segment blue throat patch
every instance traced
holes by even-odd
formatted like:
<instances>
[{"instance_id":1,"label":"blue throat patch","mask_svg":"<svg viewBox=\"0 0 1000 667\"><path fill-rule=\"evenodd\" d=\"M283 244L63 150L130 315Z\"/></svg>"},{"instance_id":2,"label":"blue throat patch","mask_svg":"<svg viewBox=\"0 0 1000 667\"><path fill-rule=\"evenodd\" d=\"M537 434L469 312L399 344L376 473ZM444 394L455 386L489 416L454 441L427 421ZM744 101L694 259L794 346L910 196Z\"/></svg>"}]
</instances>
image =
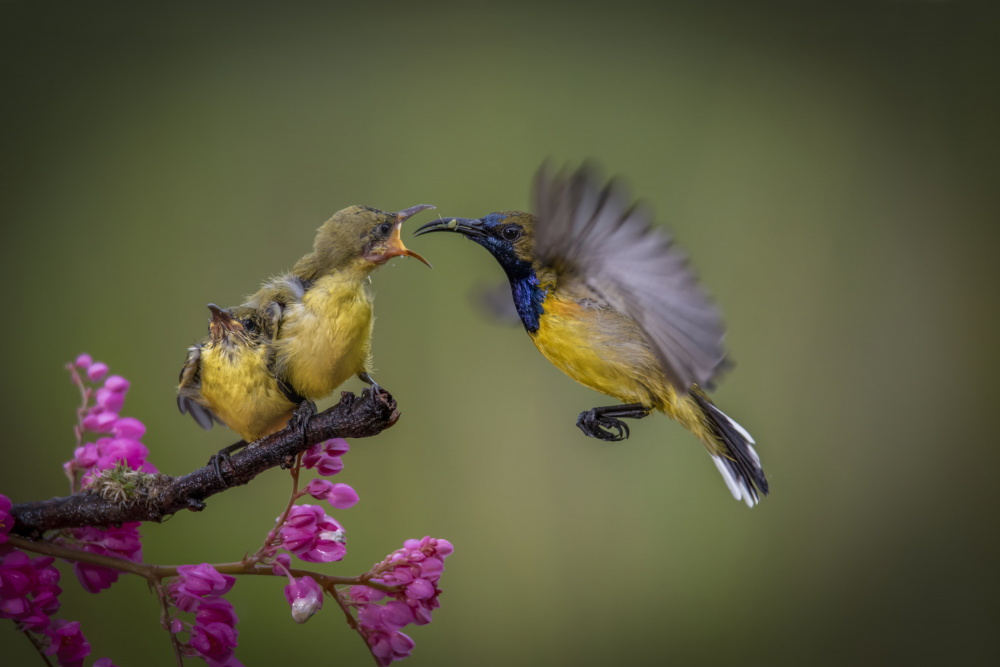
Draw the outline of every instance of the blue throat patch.
<instances>
[{"instance_id":1,"label":"blue throat patch","mask_svg":"<svg viewBox=\"0 0 1000 667\"><path fill-rule=\"evenodd\" d=\"M529 269L527 275L517 278L509 277L516 309L526 330L531 333L537 332L539 325L539 320L544 311L543 304L548 291L539 288L539 282L533 269Z\"/></svg>"}]
</instances>

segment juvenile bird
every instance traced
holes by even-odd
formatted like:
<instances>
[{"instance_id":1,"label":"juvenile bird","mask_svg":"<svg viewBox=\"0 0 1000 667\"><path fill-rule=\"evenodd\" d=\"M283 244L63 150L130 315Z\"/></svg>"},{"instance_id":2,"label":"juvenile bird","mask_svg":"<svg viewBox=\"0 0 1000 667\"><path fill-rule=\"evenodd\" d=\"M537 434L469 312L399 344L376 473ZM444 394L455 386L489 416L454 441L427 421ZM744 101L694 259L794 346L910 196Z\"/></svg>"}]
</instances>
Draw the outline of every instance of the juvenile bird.
<instances>
[{"instance_id":1,"label":"juvenile bird","mask_svg":"<svg viewBox=\"0 0 1000 667\"><path fill-rule=\"evenodd\" d=\"M274 332L271 371L278 382L309 402L326 397L353 374L373 386L371 374L372 297L369 274L394 256L409 256L431 266L423 257L405 247L400 238L401 224L415 213L435 207L419 205L393 213L363 206L353 206L338 212L318 229L313 251L298 261L291 271L268 282L233 313L239 317L248 316L268 323Z\"/></svg>"},{"instance_id":2,"label":"juvenile bird","mask_svg":"<svg viewBox=\"0 0 1000 667\"><path fill-rule=\"evenodd\" d=\"M178 407L182 413L189 413L198 424L208 431L216 420L229 427L248 443L282 429L301 400L279 384L270 370L271 357L270 340L273 334L268 324L249 317L239 319L214 304L208 304L213 316L209 325L209 335L199 343L191 347L181 372L177 398Z\"/></svg>"},{"instance_id":3,"label":"juvenile bird","mask_svg":"<svg viewBox=\"0 0 1000 667\"><path fill-rule=\"evenodd\" d=\"M723 327L719 311L709 300L669 235L651 228L651 215L632 205L623 187L614 182L604 185L594 169L585 165L571 175L551 175L544 165L536 177L534 196L536 214L514 211L494 212L480 219L446 218L421 226L415 235L437 232L457 232L487 249L505 270L519 319L541 353L562 371L581 384L626 403L582 411L576 425L588 436L617 442L628 437L630 429L620 418L642 418L657 409L680 423L702 441L734 497L752 507L769 488L750 434L716 407L703 391L724 364Z\"/></svg>"}]
</instances>

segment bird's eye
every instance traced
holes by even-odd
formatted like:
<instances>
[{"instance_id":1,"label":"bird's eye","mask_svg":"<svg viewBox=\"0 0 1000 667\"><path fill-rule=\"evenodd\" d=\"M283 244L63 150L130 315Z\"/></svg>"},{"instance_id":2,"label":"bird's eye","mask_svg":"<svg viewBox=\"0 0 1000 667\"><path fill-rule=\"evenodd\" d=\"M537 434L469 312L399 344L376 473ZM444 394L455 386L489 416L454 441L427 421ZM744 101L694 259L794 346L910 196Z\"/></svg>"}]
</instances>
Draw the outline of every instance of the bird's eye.
<instances>
[{"instance_id":1,"label":"bird's eye","mask_svg":"<svg viewBox=\"0 0 1000 667\"><path fill-rule=\"evenodd\" d=\"M377 227L377 233L381 236L387 236L391 229L391 225L387 223L383 223Z\"/></svg>"},{"instance_id":2,"label":"bird's eye","mask_svg":"<svg viewBox=\"0 0 1000 667\"><path fill-rule=\"evenodd\" d=\"M501 235L504 240L510 241L514 241L519 238L521 234L521 230L518 226L514 225L510 225L505 227L501 231Z\"/></svg>"}]
</instances>

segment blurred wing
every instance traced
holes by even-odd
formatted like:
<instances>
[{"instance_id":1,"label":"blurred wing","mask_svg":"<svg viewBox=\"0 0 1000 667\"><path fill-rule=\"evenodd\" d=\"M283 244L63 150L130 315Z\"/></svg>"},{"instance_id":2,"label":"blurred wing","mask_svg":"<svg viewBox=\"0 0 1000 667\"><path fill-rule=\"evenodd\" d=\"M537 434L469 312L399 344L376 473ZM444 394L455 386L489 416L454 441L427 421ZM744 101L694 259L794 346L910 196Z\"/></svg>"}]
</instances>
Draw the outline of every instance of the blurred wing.
<instances>
[{"instance_id":1,"label":"blurred wing","mask_svg":"<svg viewBox=\"0 0 1000 667\"><path fill-rule=\"evenodd\" d=\"M521 325L522 323L512 297L510 283L504 282L494 285L480 285L470 290L469 297L475 307L482 315L496 324L513 325Z\"/></svg>"},{"instance_id":2,"label":"blurred wing","mask_svg":"<svg viewBox=\"0 0 1000 667\"><path fill-rule=\"evenodd\" d=\"M648 211L630 205L630 198L624 186L613 181L604 186L595 167L585 165L570 176L559 173L553 176L544 164L536 176L535 198L536 221L534 254L544 264L584 279L590 288L599 293L613 306L635 320L645 333L666 377L678 392L686 393L692 383L707 385L724 362L724 328L720 313L697 282L685 255L675 247L669 233L651 227L652 218Z\"/></svg>"},{"instance_id":3,"label":"blurred wing","mask_svg":"<svg viewBox=\"0 0 1000 667\"><path fill-rule=\"evenodd\" d=\"M222 423L208 408L198 402L201 382L200 373L200 363L201 345L193 345L189 350L188 356L182 369L180 375L177 399L178 408L182 414L190 414L194 421L205 430L210 430L215 422Z\"/></svg>"}]
</instances>

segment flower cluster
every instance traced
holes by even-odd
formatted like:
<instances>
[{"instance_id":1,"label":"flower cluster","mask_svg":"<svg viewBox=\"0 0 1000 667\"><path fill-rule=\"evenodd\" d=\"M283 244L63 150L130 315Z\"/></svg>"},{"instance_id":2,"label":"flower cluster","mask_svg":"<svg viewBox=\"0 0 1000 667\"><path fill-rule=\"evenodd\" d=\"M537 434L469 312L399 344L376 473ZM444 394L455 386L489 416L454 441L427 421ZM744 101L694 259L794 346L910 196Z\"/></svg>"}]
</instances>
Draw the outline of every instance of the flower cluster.
<instances>
[{"instance_id":1,"label":"flower cluster","mask_svg":"<svg viewBox=\"0 0 1000 667\"><path fill-rule=\"evenodd\" d=\"M60 573L52 564L54 559L50 557L41 557L31 558L24 553L9 546L0 547L0 618L11 618L27 629L36 632L43 632L51 623L50 616L59 609L60 603L58 597L62 590L58 585Z\"/></svg>"},{"instance_id":2,"label":"flower cluster","mask_svg":"<svg viewBox=\"0 0 1000 667\"><path fill-rule=\"evenodd\" d=\"M120 461L134 471L153 473L158 471L147 459L149 451L141 441L146 429L142 422L132 417L121 417L120 412L130 385L127 380L117 375L107 376L101 387L88 387L78 371L85 371L91 382L98 382L108 374L107 364L92 361L90 355L82 354L68 367L84 398L84 402L78 413L79 422L76 428L78 444L74 452L74 458L63 465L74 485L78 473L83 473L82 483L85 487L91 484L103 471L113 469ZM82 436L85 431L104 436L92 442L82 443Z\"/></svg>"},{"instance_id":3,"label":"flower cluster","mask_svg":"<svg viewBox=\"0 0 1000 667\"><path fill-rule=\"evenodd\" d=\"M74 541L61 538L54 541L59 544L91 553L116 557L136 562L142 562L142 547L138 530L140 523L133 522L105 528L91 527L75 528L71 530ZM91 593L96 593L108 588L117 581L120 572L106 567L76 561L73 566L74 572L85 590Z\"/></svg>"},{"instance_id":4,"label":"flower cluster","mask_svg":"<svg viewBox=\"0 0 1000 667\"><path fill-rule=\"evenodd\" d=\"M102 362L94 362L88 354L81 354L74 363L68 365L73 381L79 388L83 397L83 404L78 412L78 423L75 430L78 444L74 452L74 458L64 464L64 469L75 487L77 476L81 472L83 487L89 486L105 471L118 469L155 473L157 468L146 460L149 451L141 441L146 429L142 422L137 419L120 415L130 383L119 375L108 375L108 366ZM71 531L71 539L62 538L55 541L61 545L93 553L123 558L135 562L143 561L138 523L128 523L118 527L103 528L91 527L76 528ZM118 578L118 572L109 568L79 562L74 564L74 571L84 589L93 594L110 587ZM94 442L82 443L85 431L105 435ZM100 387L88 386L81 376L82 371L92 383L103 382Z\"/></svg>"},{"instance_id":5,"label":"flower cluster","mask_svg":"<svg viewBox=\"0 0 1000 667\"><path fill-rule=\"evenodd\" d=\"M182 622L179 618L174 618L171 624L171 632L175 634L185 631L190 633L189 641L182 646L186 656L203 658L210 667L234 667L242 665L233 654L237 643L238 631L235 627L238 619L230 602L221 597L231 589L235 581L234 577L220 573L208 563L197 565L178 566L178 574L167 587L171 601L179 610L195 614L195 624Z\"/></svg>"},{"instance_id":6,"label":"flower cluster","mask_svg":"<svg viewBox=\"0 0 1000 667\"><path fill-rule=\"evenodd\" d=\"M372 653L382 666L408 657L414 646L413 639L399 631L408 624L423 625L431 622L431 612L440 606L438 598L441 591L437 586L444 568L443 559L453 552L453 546L447 540L425 537L421 540L406 540L403 548L394 552L371 571L377 575L372 581L401 587L398 593L390 595L385 605L375 604L388 596L383 591L361 585L350 587L351 604L358 609L358 623Z\"/></svg>"}]
</instances>

